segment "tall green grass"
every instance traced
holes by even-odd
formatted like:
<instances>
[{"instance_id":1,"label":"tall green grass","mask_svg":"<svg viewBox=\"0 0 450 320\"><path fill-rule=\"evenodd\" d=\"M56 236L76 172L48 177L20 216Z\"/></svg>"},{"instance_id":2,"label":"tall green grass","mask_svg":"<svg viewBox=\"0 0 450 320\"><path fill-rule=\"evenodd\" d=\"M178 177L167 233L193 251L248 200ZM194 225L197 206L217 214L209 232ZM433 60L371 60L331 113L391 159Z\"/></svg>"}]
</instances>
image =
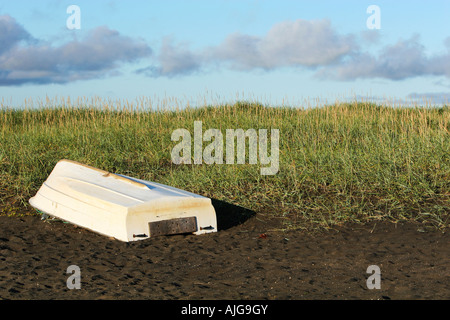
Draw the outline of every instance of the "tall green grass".
<instances>
[{"instance_id":1,"label":"tall green grass","mask_svg":"<svg viewBox=\"0 0 450 320\"><path fill-rule=\"evenodd\" d=\"M84 105L44 106L35 110L14 110L3 107L0 113L0 191L4 214L14 212L13 207L29 208L27 201L38 189L60 159L71 159L103 169L169 185L248 208L265 215L283 218L285 228L301 228L330 227L347 222L365 222L376 219L401 220L415 220L441 228L447 226L450 203L450 108L414 107L408 108L381 106L369 103L345 103L313 108L272 107L250 102L237 103L169 111L163 108L151 112L127 103L117 109L108 104L98 107ZM174 129L185 128L193 134L193 125L196 120L203 121L203 129L216 128L225 133L225 129L280 129L280 170L275 176L260 176L260 165L205 165L174 165L171 160L171 151L177 142L170 141Z\"/></svg>"}]
</instances>

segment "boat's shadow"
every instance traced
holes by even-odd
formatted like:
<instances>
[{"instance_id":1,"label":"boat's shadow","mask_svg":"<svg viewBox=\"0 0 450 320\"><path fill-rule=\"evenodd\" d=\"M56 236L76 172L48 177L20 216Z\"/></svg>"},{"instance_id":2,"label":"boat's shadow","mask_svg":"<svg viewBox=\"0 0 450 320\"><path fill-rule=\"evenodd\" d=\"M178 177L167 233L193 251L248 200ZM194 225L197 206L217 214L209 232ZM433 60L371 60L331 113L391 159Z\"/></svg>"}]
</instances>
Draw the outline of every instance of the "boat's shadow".
<instances>
[{"instance_id":1,"label":"boat's shadow","mask_svg":"<svg viewBox=\"0 0 450 320\"><path fill-rule=\"evenodd\" d=\"M217 224L218 230L225 230L243 223L250 218L256 214L256 212L246 208L235 205L219 200L211 198L212 204L216 212Z\"/></svg>"}]
</instances>

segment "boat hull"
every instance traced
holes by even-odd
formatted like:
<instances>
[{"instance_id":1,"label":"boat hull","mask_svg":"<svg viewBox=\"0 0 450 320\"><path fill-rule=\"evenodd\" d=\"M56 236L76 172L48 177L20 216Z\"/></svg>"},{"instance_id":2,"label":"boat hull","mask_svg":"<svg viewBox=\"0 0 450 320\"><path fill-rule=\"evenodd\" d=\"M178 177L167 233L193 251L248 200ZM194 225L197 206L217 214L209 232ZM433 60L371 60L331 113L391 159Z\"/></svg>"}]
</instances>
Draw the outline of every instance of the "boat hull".
<instances>
[{"instance_id":1,"label":"boat hull","mask_svg":"<svg viewBox=\"0 0 450 320\"><path fill-rule=\"evenodd\" d=\"M31 205L42 212L106 236L127 242L141 240L156 236L183 233L190 233L198 235L217 231L216 213L210 199L202 196L179 189L161 184L112 173L69 160L61 160L56 165L47 179L40 188L35 196L29 200Z\"/></svg>"}]
</instances>

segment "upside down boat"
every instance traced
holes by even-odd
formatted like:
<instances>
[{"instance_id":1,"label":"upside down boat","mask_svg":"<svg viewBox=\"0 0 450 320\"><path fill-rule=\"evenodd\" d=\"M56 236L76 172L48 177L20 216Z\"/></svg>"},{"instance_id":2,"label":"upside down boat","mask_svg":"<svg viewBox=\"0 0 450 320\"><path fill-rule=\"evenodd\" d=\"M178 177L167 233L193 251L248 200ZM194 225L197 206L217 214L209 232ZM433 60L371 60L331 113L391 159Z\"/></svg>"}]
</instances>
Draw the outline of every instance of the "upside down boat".
<instances>
[{"instance_id":1,"label":"upside down boat","mask_svg":"<svg viewBox=\"0 0 450 320\"><path fill-rule=\"evenodd\" d=\"M88 229L95 232L127 242L146 239L153 236L187 233L192 233L198 235L217 231L216 214L211 199L173 187L161 184L112 173L73 161L64 159L58 162L35 196L28 201L35 208L46 214Z\"/></svg>"}]
</instances>

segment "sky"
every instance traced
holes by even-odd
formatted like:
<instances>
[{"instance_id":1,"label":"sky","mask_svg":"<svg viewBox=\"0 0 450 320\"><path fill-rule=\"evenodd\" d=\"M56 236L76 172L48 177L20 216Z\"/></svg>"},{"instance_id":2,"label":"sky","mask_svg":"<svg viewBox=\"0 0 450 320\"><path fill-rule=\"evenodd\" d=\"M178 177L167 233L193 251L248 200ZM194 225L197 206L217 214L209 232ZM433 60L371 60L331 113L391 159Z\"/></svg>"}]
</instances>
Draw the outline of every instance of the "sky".
<instances>
[{"instance_id":1,"label":"sky","mask_svg":"<svg viewBox=\"0 0 450 320\"><path fill-rule=\"evenodd\" d=\"M369 1L361 0L172 0L168 1L118 0L39 0L0 0L0 104L23 108L26 100L41 101L47 97L70 98L82 97L132 101L144 97L160 103L200 105L206 103L222 103L240 100L250 100L273 105L306 105L320 100L329 103L350 99L405 103L411 102L436 104L449 102L450 95L450 0ZM72 5L77 6L79 14L72 10Z\"/></svg>"}]
</instances>

